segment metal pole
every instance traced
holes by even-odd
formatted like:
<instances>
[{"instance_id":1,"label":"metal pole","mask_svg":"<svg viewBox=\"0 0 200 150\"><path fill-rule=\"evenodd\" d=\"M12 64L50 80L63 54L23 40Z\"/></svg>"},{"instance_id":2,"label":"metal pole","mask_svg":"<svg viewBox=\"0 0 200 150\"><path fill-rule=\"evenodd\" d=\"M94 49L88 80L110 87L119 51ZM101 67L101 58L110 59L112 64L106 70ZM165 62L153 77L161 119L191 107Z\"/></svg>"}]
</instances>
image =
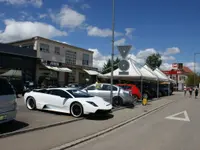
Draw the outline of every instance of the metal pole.
<instances>
[{"instance_id":1,"label":"metal pole","mask_svg":"<svg viewBox=\"0 0 200 150\"><path fill-rule=\"evenodd\" d=\"M144 93L143 88L143 77L141 75L141 82L140 89L141 93L142 97L141 95L141 100L143 100L143 91Z\"/></svg>"},{"instance_id":2,"label":"metal pole","mask_svg":"<svg viewBox=\"0 0 200 150\"><path fill-rule=\"evenodd\" d=\"M157 100L159 97L159 78L157 81Z\"/></svg>"},{"instance_id":3,"label":"metal pole","mask_svg":"<svg viewBox=\"0 0 200 150\"><path fill-rule=\"evenodd\" d=\"M113 0L112 3L112 46L111 61L111 88L110 99L112 105L113 91L113 67L114 53L114 34L115 20L115 0Z\"/></svg>"},{"instance_id":4,"label":"metal pole","mask_svg":"<svg viewBox=\"0 0 200 150\"><path fill-rule=\"evenodd\" d=\"M195 59L196 53L194 53L194 87L196 83L195 75L196 69L196 60Z\"/></svg>"}]
</instances>

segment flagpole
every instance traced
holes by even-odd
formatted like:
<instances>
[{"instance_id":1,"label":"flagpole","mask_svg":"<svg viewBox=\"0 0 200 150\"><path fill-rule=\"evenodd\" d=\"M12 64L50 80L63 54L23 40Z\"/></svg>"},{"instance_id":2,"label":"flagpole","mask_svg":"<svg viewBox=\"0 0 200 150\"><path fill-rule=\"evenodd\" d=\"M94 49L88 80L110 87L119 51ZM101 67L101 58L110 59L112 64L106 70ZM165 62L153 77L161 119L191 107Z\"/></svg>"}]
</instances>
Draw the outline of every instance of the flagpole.
<instances>
[{"instance_id":1,"label":"flagpole","mask_svg":"<svg viewBox=\"0 0 200 150\"><path fill-rule=\"evenodd\" d=\"M111 61L111 82L110 80L111 84L111 88L110 99L112 105L113 93L113 70L114 64L113 66L114 56L114 32L115 28L114 30L115 24L115 0L112 0L112 46Z\"/></svg>"}]
</instances>

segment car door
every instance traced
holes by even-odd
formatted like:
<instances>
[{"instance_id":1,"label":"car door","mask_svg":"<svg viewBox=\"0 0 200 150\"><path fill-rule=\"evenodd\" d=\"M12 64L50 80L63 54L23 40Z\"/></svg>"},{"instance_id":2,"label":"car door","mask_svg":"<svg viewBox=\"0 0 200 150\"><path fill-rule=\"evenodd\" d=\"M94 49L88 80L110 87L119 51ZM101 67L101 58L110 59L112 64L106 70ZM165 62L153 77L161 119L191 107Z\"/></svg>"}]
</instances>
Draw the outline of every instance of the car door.
<instances>
[{"instance_id":1,"label":"car door","mask_svg":"<svg viewBox=\"0 0 200 150\"><path fill-rule=\"evenodd\" d=\"M92 86L88 86L86 89L86 90L88 93L89 94L93 96L98 96L98 91L95 86L96 85L90 85Z\"/></svg>"},{"instance_id":2,"label":"car door","mask_svg":"<svg viewBox=\"0 0 200 150\"><path fill-rule=\"evenodd\" d=\"M98 96L103 98L107 101L111 100L110 99L111 87L111 85L107 84L103 84L103 86L99 89L98 94Z\"/></svg>"},{"instance_id":3,"label":"car door","mask_svg":"<svg viewBox=\"0 0 200 150\"><path fill-rule=\"evenodd\" d=\"M48 90L49 98L50 103L48 104L50 104L57 107L66 107L65 104L68 98L72 98L69 94L62 90L58 89L51 89L53 90Z\"/></svg>"}]
</instances>

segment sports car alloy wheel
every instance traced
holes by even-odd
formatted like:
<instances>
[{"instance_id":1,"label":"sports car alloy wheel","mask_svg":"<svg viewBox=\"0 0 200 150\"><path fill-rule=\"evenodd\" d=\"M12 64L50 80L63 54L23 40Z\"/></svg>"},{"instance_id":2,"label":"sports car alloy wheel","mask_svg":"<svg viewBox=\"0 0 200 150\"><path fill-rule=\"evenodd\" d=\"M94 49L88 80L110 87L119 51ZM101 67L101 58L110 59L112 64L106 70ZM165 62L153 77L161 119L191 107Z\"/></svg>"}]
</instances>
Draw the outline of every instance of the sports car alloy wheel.
<instances>
[{"instance_id":1,"label":"sports car alloy wheel","mask_svg":"<svg viewBox=\"0 0 200 150\"><path fill-rule=\"evenodd\" d=\"M74 105L73 103L70 109L72 116L77 118L82 116L83 114L83 110L82 105L78 103L74 103Z\"/></svg>"},{"instance_id":2,"label":"sports car alloy wheel","mask_svg":"<svg viewBox=\"0 0 200 150\"><path fill-rule=\"evenodd\" d=\"M36 104L34 98L30 97L28 99L27 97L26 105L28 109L32 110L36 109Z\"/></svg>"}]
</instances>

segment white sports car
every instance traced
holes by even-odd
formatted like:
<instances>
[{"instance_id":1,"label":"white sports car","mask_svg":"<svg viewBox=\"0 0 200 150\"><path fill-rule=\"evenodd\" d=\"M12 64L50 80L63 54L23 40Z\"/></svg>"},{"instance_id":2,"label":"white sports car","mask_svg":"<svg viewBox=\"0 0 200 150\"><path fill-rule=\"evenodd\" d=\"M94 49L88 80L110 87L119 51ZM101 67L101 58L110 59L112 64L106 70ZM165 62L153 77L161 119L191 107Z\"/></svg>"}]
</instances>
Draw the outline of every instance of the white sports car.
<instances>
[{"instance_id":1,"label":"white sports car","mask_svg":"<svg viewBox=\"0 0 200 150\"><path fill-rule=\"evenodd\" d=\"M31 110L37 109L44 110L68 113L75 117L80 117L85 114L95 114L106 113L104 114L110 113L112 109L112 105L104 100L103 98L89 95L89 94L74 88L50 88L46 89L38 89L25 93L24 97L24 101L28 109Z\"/></svg>"}]
</instances>

